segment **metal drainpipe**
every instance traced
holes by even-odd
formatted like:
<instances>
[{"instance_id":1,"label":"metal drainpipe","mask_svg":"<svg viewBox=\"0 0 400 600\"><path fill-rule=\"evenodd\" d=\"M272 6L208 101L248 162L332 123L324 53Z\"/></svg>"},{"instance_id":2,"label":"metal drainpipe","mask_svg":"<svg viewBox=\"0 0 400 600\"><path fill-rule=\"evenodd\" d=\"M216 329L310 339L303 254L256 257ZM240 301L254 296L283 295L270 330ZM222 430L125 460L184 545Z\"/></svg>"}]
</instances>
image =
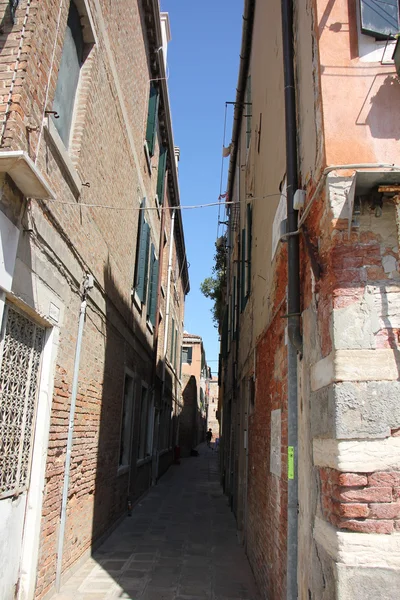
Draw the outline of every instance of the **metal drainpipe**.
<instances>
[{"instance_id":1,"label":"metal drainpipe","mask_svg":"<svg viewBox=\"0 0 400 600\"><path fill-rule=\"evenodd\" d=\"M60 523L57 552L56 577L56 592L60 591L61 582L63 551L66 521L66 511L68 496L73 438L74 422L78 384L80 359L87 302L86 297L89 290L93 288L93 278L89 274L85 279L83 288L84 288L80 310L79 322L75 356L69 421L65 466Z\"/></svg>"},{"instance_id":2,"label":"metal drainpipe","mask_svg":"<svg viewBox=\"0 0 400 600\"><path fill-rule=\"evenodd\" d=\"M298 236L290 236L288 240L288 283L287 302L288 324L288 499L287 544L287 600L297 600L298 524L298 424L297 353L302 354L302 339L300 331L300 289L299 240ZM294 63L293 32L293 0L281 0L284 83L285 110L286 150L287 195L287 213L288 233L292 232L297 230L297 212L293 206L293 197L298 185L297 154L297 131Z\"/></svg>"},{"instance_id":3,"label":"metal drainpipe","mask_svg":"<svg viewBox=\"0 0 400 600\"><path fill-rule=\"evenodd\" d=\"M155 384L157 372L158 335L159 333L159 319L160 303L163 257L164 235L165 216L166 212L163 208L161 211L160 235L159 242L159 270L157 292L156 321L155 321L153 343L153 348L154 358L152 370L152 381L155 391ZM152 485L155 485L157 482L159 463L160 420L160 414L163 409L163 395L161 395L161 406L157 412L157 419L154 438L152 464ZM167 200L167 195L165 192L162 206L164 206ZM165 182L167 183L168 173L164 173Z\"/></svg>"},{"instance_id":4,"label":"metal drainpipe","mask_svg":"<svg viewBox=\"0 0 400 600\"><path fill-rule=\"evenodd\" d=\"M166 364L166 360L168 341L169 318L170 310L170 287L171 281L172 261L173 245L174 233L175 213L175 209L172 209L171 225L169 242L170 242L168 263L167 282L166 309L163 351L162 381L162 386L161 401L163 401L165 390L165 380Z\"/></svg>"}]
</instances>

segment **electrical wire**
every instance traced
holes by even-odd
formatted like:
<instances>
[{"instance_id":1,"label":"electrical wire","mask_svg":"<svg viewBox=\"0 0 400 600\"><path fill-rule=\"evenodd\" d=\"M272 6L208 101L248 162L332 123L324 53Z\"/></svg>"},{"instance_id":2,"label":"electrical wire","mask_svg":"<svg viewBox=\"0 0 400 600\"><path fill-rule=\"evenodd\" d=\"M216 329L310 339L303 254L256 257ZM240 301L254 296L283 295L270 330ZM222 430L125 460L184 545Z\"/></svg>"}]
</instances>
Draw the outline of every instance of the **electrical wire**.
<instances>
[{"instance_id":1,"label":"electrical wire","mask_svg":"<svg viewBox=\"0 0 400 600\"><path fill-rule=\"evenodd\" d=\"M34 162L37 164L44 127L45 118L50 89L50 84L54 66L57 47L59 42L59 38L60 24L63 11L63 0L61 0L57 19L55 36L54 39L54 43L51 58L49 72L46 85L45 98L43 106L42 116L40 124L39 132L36 149Z\"/></svg>"},{"instance_id":2,"label":"electrical wire","mask_svg":"<svg viewBox=\"0 0 400 600\"><path fill-rule=\"evenodd\" d=\"M98 208L110 210L125 211L150 211L173 210L189 210L206 208L221 205L220 201L216 202L196 205L163 206L125 207L121 207L109 205L97 204L90 204L74 202L66 202L55 199L48 199L45 201L57 204L79 208ZM250 197L240 201L228 201L223 204L227 205L235 205L245 203L249 200L260 200L271 197L281 196L284 194L278 193L270 194L260 197Z\"/></svg>"},{"instance_id":3,"label":"electrical wire","mask_svg":"<svg viewBox=\"0 0 400 600\"><path fill-rule=\"evenodd\" d=\"M226 131L227 111L227 107L228 105L226 101L225 105L224 122L222 152L221 167L220 180L219 199L220 202L222 198L223 170L224 172L224 161L223 150L225 146ZM217 233L216 237L218 240L221 214L221 201L218 209Z\"/></svg>"}]
</instances>

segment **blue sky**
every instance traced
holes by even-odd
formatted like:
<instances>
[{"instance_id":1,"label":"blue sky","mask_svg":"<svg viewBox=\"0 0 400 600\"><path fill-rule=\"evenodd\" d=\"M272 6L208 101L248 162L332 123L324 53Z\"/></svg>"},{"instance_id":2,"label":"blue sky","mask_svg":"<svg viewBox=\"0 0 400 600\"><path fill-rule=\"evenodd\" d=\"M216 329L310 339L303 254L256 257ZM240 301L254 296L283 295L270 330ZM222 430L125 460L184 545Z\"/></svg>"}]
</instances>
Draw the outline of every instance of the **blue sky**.
<instances>
[{"instance_id":1,"label":"blue sky","mask_svg":"<svg viewBox=\"0 0 400 600\"><path fill-rule=\"evenodd\" d=\"M241 39L243 0L204 0L200 3L192 0L160 0L161 10L169 13L172 38L168 48L169 87L175 144L180 147L179 179L182 205L190 205L217 202L220 190L221 158L225 108L225 101L235 101ZM210 309L213 304L200 293L200 283L211 274L217 232L218 208L211 208L183 211L183 219L191 289L186 299L185 330L202 336L208 360L213 373L217 375L219 346L217 331L213 324ZM226 146L230 142L233 108L229 105L226 138ZM224 159L224 171L226 176L229 158ZM224 177L223 192L226 186L226 177Z\"/></svg>"}]
</instances>

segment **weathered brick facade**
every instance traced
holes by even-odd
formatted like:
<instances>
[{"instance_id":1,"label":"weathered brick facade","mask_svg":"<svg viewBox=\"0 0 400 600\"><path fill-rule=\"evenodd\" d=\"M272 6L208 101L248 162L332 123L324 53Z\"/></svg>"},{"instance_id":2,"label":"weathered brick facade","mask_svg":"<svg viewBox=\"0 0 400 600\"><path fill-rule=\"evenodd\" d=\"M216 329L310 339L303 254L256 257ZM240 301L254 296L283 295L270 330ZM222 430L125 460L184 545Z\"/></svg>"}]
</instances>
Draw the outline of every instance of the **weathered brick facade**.
<instances>
[{"instance_id":1,"label":"weathered brick facade","mask_svg":"<svg viewBox=\"0 0 400 600\"><path fill-rule=\"evenodd\" d=\"M157 1L107 3L96 0L77 0L84 45L68 149L60 141L51 116L66 31L70 2L26 0L19 2L12 25L9 2L0 3L2 16L0 68L2 134L0 163L7 151L23 151L32 159L31 173L38 172L53 193L53 199L20 192L12 171L2 174L1 210L20 231L12 285L1 297L45 325L49 341L42 368L47 378L41 382L37 413L46 415L41 436L34 439L32 468L42 476L27 489L28 505L34 507L35 516L27 515L27 527L35 534L18 549L22 575L10 585L19 586L20 599L43 598L54 590L60 526L60 516L78 326L84 275L90 273L94 279L94 288L88 292L79 373L62 564L64 574L106 534L126 511L171 464L181 403L179 361L171 357L172 321L175 354L179 357L183 328L184 303L189 284L180 211L175 211L175 224L171 230L172 208L180 204L163 53L159 51L163 34ZM146 201L145 221L149 226L149 241L159 265L155 325L150 323L150 281L144 303L135 294L140 206L144 197ZM145 140L151 79L159 94L158 123L153 157L148 154ZM132 380L132 404L128 464L121 464L120 450L125 427L124 386L126 376ZM166 209L156 208L160 146L168 149L164 198L157 199Z\"/></svg>"},{"instance_id":2,"label":"weathered brick facade","mask_svg":"<svg viewBox=\"0 0 400 600\"><path fill-rule=\"evenodd\" d=\"M361 31L360 14L344 2L296 3L293 18L297 169L296 226L290 235L299 240L299 270L288 282L287 183L284 95L290 87L284 80L280 5L247 1L246 6L227 189L227 205L225 310L221 318L221 455L222 481L237 521L238 528L263 596L279 600L383 599L398 594L400 563L397 557L398 540L399 404L399 307L400 303L399 244L399 166L398 137L398 106L400 90L392 63L382 60L385 45ZM298 290L299 310L291 313L287 288ZM300 322L300 344L287 324ZM350 38L342 35L344 22Z\"/></svg>"}]
</instances>

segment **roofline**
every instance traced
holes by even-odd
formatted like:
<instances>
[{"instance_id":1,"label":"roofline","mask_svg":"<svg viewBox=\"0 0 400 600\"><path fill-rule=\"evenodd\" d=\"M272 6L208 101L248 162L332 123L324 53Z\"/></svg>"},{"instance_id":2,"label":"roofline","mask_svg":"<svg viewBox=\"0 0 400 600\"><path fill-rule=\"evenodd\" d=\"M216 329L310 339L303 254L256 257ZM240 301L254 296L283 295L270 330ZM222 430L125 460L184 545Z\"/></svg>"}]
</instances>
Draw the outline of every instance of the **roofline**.
<instances>
[{"instance_id":1,"label":"roofline","mask_svg":"<svg viewBox=\"0 0 400 600\"><path fill-rule=\"evenodd\" d=\"M232 200L234 182L235 178L237 157L238 153L238 145L244 108L244 104L247 81L250 63L255 7L255 0L245 0L242 31L242 41L240 55L240 63L236 93L233 128L232 131L232 139L233 149L230 158L228 176L228 184L227 188L228 196L228 201Z\"/></svg>"},{"instance_id":2,"label":"roofline","mask_svg":"<svg viewBox=\"0 0 400 600\"><path fill-rule=\"evenodd\" d=\"M148 36L150 51L153 51L157 65L156 74L158 75L162 99L164 108L167 133L168 147L171 168L169 169L173 182L173 198L171 201L171 206L180 206L180 197L178 176L175 159L174 144L171 114L166 73L162 45L161 15L159 0L149 0L154 29L152 29L152 23L146 22L149 34L151 31L155 36L155 44L151 39L151 35ZM176 220L181 246L181 251L183 262L182 276L184 280L184 284L185 296L190 290L190 285L182 219L181 210L176 210Z\"/></svg>"}]
</instances>

